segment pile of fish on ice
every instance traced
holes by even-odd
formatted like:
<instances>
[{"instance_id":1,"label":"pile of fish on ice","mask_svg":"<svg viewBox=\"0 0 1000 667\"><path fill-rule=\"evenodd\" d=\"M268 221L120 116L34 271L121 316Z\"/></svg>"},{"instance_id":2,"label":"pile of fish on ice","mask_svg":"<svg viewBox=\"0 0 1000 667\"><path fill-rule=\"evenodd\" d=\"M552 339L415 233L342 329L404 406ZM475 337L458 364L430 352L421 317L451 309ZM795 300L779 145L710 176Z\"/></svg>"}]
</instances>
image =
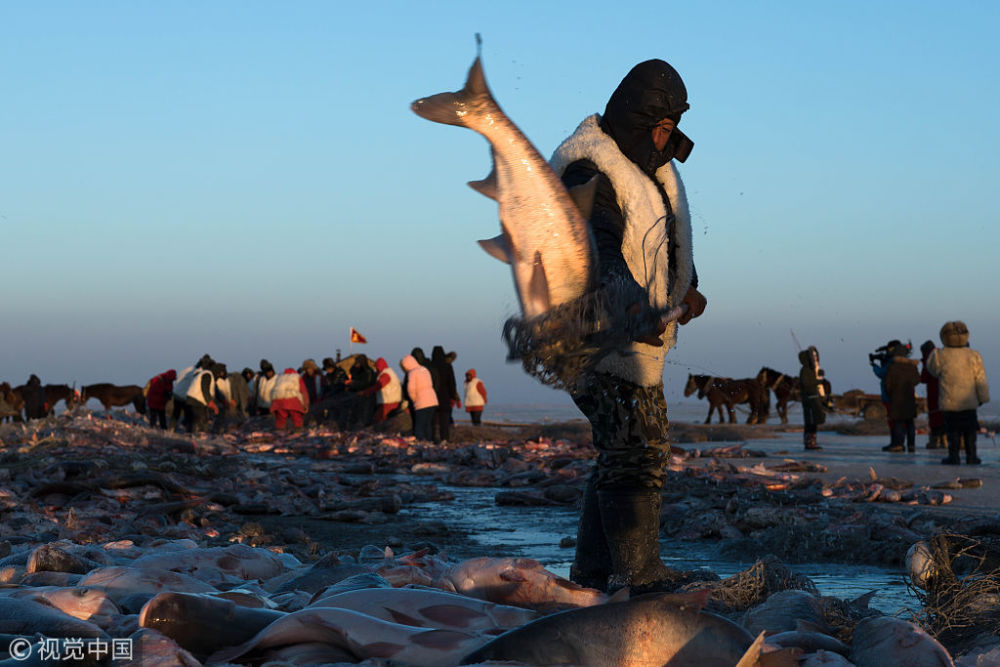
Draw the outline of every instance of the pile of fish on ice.
<instances>
[{"instance_id":1,"label":"pile of fish on ice","mask_svg":"<svg viewBox=\"0 0 1000 667\"><path fill-rule=\"evenodd\" d=\"M545 570L536 560L511 558L475 558L455 563L420 551L398 558L389 550L365 547L354 558L330 553L309 566L290 555L236 543L226 547L200 547L191 540L151 540L141 548L131 540L85 545L60 540L13 554L2 562L17 571L0 595L0 631L13 660L31 650L69 651L68 642L78 641L85 649L127 638L130 658L114 664L347 664L437 666L479 664L668 665L953 665L948 652L919 626L899 618L877 615L857 605L858 622L838 634L827 621L822 598L802 590L779 591L732 619L703 610L711 595L710 588L675 594L650 594L629 599L626 591L609 597L598 590L582 588Z\"/></svg>"},{"instance_id":2,"label":"pile of fish on ice","mask_svg":"<svg viewBox=\"0 0 1000 667\"><path fill-rule=\"evenodd\" d=\"M241 528L247 516L261 511L375 523L407 502L449 498L441 483L507 485L499 501L573 504L589 470L590 447L564 441L521 441L435 446L392 435L314 430L286 435L250 430L219 435L181 436L150 429L125 414L104 419L83 412L0 429L0 554L0 635L12 661L27 641L38 654L43 638L90 643L130 638L134 664L260 663L293 664L447 665L505 660L525 664L743 664L948 665L947 652L915 624L840 601L836 624L816 591L779 591L744 608L722 607L705 592L722 590L728 580L691 583L686 593L626 598L579 587L525 558L478 558L456 561L421 551L398 557L381 546L317 554L316 544L250 546ZM723 517L751 542L766 533L765 525L791 513L805 527L821 513L794 508L779 512L759 501L796 492L794 473L719 464L705 469L684 468L680 455L673 462L668 498L686 483L689 497L665 504L683 526L694 526L721 501ZM803 487L830 515L838 505L859 506L807 485ZM798 658L775 650L781 646L801 649ZM393 486L381 486L382 476L393 476ZM401 482L400 473L426 482Z\"/></svg>"}]
</instances>

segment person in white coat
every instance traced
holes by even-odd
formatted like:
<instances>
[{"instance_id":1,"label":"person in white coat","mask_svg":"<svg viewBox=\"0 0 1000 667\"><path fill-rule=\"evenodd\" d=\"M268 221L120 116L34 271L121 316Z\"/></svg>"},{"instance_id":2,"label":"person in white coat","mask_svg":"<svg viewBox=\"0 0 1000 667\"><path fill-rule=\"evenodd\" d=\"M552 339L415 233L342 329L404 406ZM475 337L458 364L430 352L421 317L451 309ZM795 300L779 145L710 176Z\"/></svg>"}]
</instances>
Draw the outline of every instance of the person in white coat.
<instances>
[{"instance_id":1,"label":"person in white coat","mask_svg":"<svg viewBox=\"0 0 1000 667\"><path fill-rule=\"evenodd\" d=\"M468 369L465 374L464 393L465 409L469 414L473 425L477 426L481 425L481 420L483 409L487 402L487 393L484 385L481 379L477 377L476 369Z\"/></svg>"},{"instance_id":2,"label":"person in white coat","mask_svg":"<svg viewBox=\"0 0 1000 667\"><path fill-rule=\"evenodd\" d=\"M952 465L960 463L961 444L963 440L967 464L978 464L982 462L977 455L976 439L979 428L977 408L990 401L987 379L981 355L969 347L969 330L962 321L945 322L940 332L940 337L944 347L933 351L927 361L927 371L939 380L939 404L944 420L944 426L948 448L948 456L942 460L943 464Z\"/></svg>"}]
</instances>

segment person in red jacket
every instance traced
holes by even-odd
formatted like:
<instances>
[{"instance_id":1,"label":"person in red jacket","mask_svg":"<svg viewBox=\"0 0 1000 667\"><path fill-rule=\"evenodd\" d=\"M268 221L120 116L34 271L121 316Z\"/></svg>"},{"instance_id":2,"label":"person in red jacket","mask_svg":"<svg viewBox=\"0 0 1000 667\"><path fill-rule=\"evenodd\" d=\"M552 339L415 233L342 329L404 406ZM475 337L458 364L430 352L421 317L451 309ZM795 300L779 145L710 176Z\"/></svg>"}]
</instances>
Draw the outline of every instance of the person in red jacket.
<instances>
[{"instance_id":1,"label":"person in red jacket","mask_svg":"<svg viewBox=\"0 0 1000 667\"><path fill-rule=\"evenodd\" d=\"M939 400L939 379L931 375L927 368L927 363L930 355L935 349L934 341L928 340L921 345L922 359L922 368L920 376L920 382L926 384L926 398L928 415L929 437L927 449L944 449L946 445L943 413L940 409Z\"/></svg>"},{"instance_id":2,"label":"person in red jacket","mask_svg":"<svg viewBox=\"0 0 1000 667\"><path fill-rule=\"evenodd\" d=\"M290 417L295 430L303 427L303 418L309 407L309 401L307 389L304 380L293 368L287 368L274 384L270 409L274 416L276 429L284 429Z\"/></svg>"},{"instance_id":3,"label":"person in red jacket","mask_svg":"<svg viewBox=\"0 0 1000 667\"><path fill-rule=\"evenodd\" d=\"M376 407L373 419L373 425L382 422L395 410L400 406L402 399L402 384L392 368L388 364L384 358L380 357L375 362L377 374L375 383L368 388L358 393L362 396L369 397L374 395L376 399Z\"/></svg>"},{"instance_id":4,"label":"person in red jacket","mask_svg":"<svg viewBox=\"0 0 1000 667\"><path fill-rule=\"evenodd\" d=\"M167 404L172 397L173 384L177 377L177 373L173 368L154 377L150 381L146 400L150 425L156 428L158 423L160 429L167 429L166 410Z\"/></svg>"},{"instance_id":5,"label":"person in red jacket","mask_svg":"<svg viewBox=\"0 0 1000 667\"><path fill-rule=\"evenodd\" d=\"M477 377L475 369L468 369L465 374L465 410L469 413L473 425L478 426L481 424L481 418L483 409L487 401L487 393L482 380Z\"/></svg>"}]
</instances>

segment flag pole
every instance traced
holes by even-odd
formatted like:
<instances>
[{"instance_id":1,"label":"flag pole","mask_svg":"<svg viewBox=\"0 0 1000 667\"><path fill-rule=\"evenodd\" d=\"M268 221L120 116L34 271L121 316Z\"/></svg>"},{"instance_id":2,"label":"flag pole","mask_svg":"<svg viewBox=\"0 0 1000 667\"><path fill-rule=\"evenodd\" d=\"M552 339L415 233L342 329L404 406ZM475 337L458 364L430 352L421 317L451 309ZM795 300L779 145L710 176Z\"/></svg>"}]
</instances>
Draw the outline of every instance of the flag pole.
<instances>
[{"instance_id":1,"label":"flag pole","mask_svg":"<svg viewBox=\"0 0 1000 667\"><path fill-rule=\"evenodd\" d=\"M349 332L349 336L350 342L349 351L352 356L353 354L353 335L350 334L353 332Z\"/></svg>"}]
</instances>

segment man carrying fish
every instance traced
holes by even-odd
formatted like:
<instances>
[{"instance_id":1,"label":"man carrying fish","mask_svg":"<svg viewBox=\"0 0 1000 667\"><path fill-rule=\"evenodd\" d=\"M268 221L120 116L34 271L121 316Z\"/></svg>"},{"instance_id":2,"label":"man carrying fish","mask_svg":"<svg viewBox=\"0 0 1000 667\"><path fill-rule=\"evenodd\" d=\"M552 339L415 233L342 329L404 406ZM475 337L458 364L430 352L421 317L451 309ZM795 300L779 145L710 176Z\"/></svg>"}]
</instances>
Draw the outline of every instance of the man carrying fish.
<instances>
[{"instance_id":1,"label":"man carrying fish","mask_svg":"<svg viewBox=\"0 0 1000 667\"><path fill-rule=\"evenodd\" d=\"M557 149L550 163L569 189L597 177L595 199L588 221L596 243L598 287L632 283L632 291L649 300L644 306L660 309L683 304L687 309L680 319L638 338L625 349L607 356L569 393L591 424L598 458L585 492L571 579L583 585L610 590L628 586L636 592L670 586L671 572L659 558L661 490L670 453L667 412L662 380L666 351L675 343L676 327L702 314L707 300L698 292L685 190L673 161L685 161L694 144L676 127L688 107L686 89L680 75L663 60L648 60L633 67L609 98L604 114L589 116Z\"/></svg>"},{"instance_id":2,"label":"man carrying fish","mask_svg":"<svg viewBox=\"0 0 1000 667\"><path fill-rule=\"evenodd\" d=\"M470 128L490 141L494 167L485 179L468 184L498 203L502 234L479 243L492 256L510 264L523 317L508 320L504 333L512 358L520 358L526 371L545 383L566 388L590 422L599 456L585 495L572 578L582 585L609 590L628 586L645 592L670 587L675 577L659 558L659 518L666 463L669 459L668 425L662 378L666 352L674 343L677 323L684 324L702 313L707 302L697 289L685 192L672 160L685 161L694 144L675 127L688 107L685 87L678 73L664 61L652 60L637 64L612 94L604 114L589 116L547 162L494 101L478 57L474 62L463 89L415 100L410 109L430 121Z\"/></svg>"}]
</instances>

